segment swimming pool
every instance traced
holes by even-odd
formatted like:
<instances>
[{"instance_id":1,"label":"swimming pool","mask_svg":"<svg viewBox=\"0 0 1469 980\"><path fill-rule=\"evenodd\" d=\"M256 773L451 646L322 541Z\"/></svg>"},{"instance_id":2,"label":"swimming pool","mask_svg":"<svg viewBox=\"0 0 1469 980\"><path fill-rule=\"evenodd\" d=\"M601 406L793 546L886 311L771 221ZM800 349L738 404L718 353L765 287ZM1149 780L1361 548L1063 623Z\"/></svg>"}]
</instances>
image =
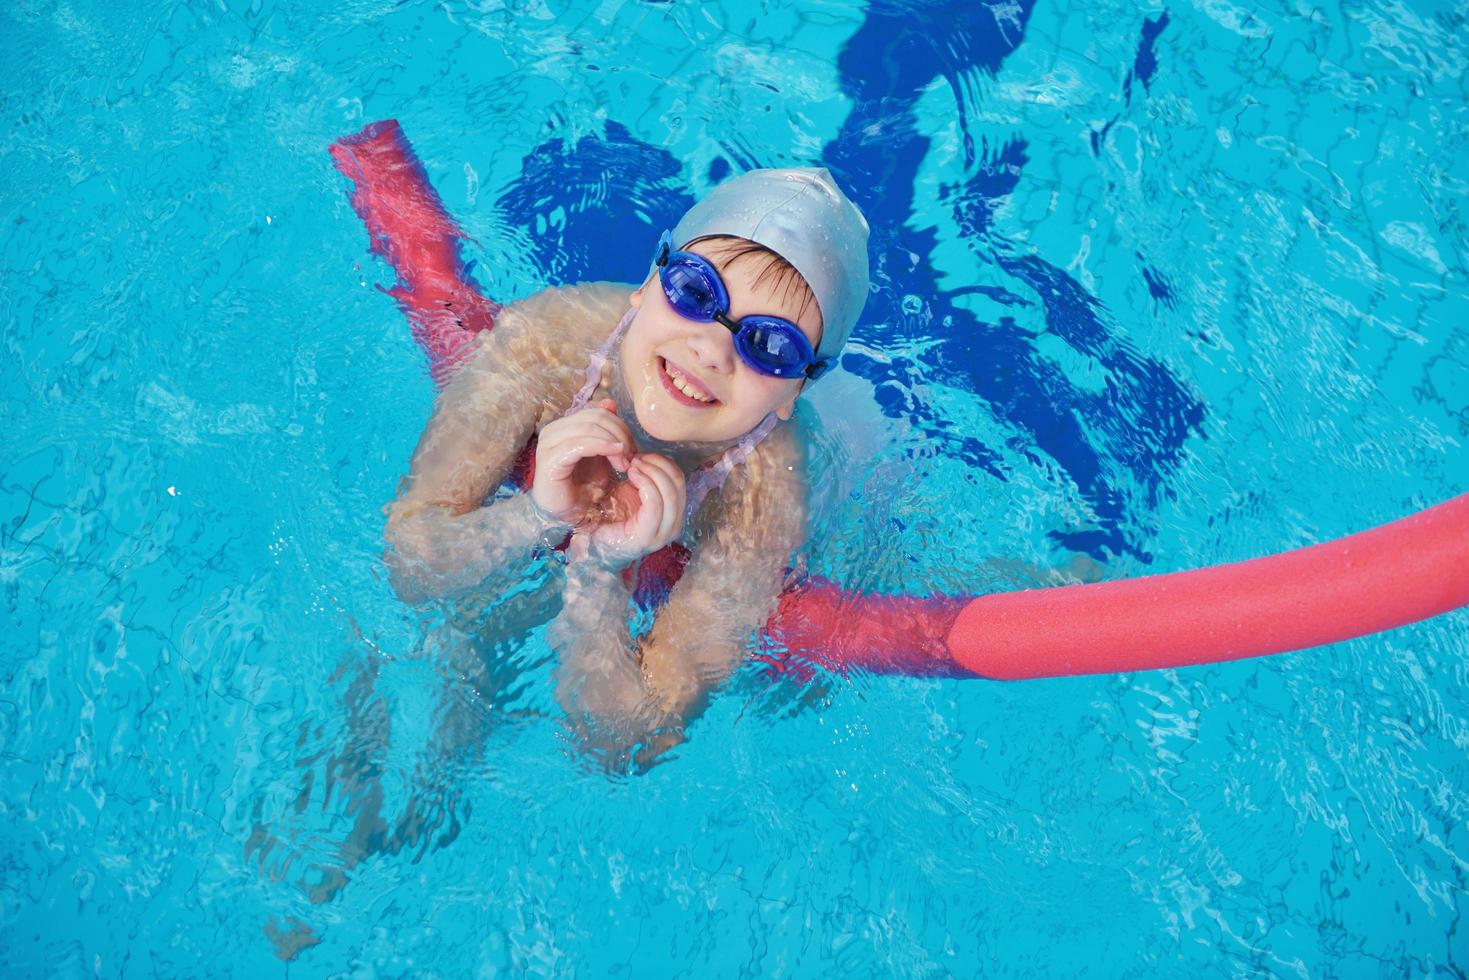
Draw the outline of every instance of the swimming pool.
<instances>
[{"instance_id":1,"label":"swimming pool","mask_svg":"<svg viewBox=\"0 0 1469 980\"><path fill-rule=\"evenodd\" d=\"M699 722L677 758L636 777L609 777L568 751L556 720L540 635L470 649L458 627L395 601L380 562L381 516L431 405L433 389L324 148L372 118L400 118L450 209L477 241L478 276L492 296L516 298L554 281L638 278L655 234L709 184L746 166L826 162L869 214L877 288L841 371L818 386L811 408L835 490L806 562L839 582L892 592L972 591L1018 581L1004 558L1053 565L1090 553L1117 575L1191 567L1317 541L1388 520L1466 489L1469 404L1464 195L1468 183L1463 12L1374 4L1346 11L1291 7L853 4L443 3L429 8L367 1L306 11L256 2L128 10L83 2L0 11L3 403L0 455L0 577L7 628L0 652L0 945L9 973L402 975L522 972L754 974L1450 975L1465 968L1466 613L1328 649L1209 668L1012 684L827 677L803 690L742 676Z\"/></svg>"}]
</instances>

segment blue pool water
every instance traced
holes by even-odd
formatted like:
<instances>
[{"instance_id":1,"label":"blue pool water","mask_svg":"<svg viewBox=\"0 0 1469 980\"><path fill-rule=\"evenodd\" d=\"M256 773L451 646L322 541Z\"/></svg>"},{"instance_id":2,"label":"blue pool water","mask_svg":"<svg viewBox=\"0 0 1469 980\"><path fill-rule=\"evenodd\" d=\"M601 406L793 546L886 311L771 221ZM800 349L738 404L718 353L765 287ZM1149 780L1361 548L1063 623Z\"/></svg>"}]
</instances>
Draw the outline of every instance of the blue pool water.
<instances>
[{"instance_id":1,"label":"blue pool water","mask_svg":"<svg viewBox=\"0 0 1469 980\"><path fill-rule=\"evenodd\" d=\"M1063 5L1052 3L437 2L109 4L25 1L0 8L0 612L0 961L7 975L738 975L1463 976L1469 839L1469 613L1298 655L1185 670L1008 684L851 677L794 689L742 674L671 760L638 777L609 776L568 749L551 692L544 634L468 644L470 628L395 600L380 561L382 515L432 403L433 389L324 149L371 119L398 117L469 235L481 282L503 300L578 278L637 279L652 241L704 188L748 166L826 164L869 214L876 290L840 372L818 387L807 410L826 460L820 523L805 562L845 584L893 592L978 591L1023 583L1017 562L1059 567L1086 553L1117 577L1243 558L1367 528L1469 489L1469 166L1465 5Z\"/></svg>"}]
</instances>

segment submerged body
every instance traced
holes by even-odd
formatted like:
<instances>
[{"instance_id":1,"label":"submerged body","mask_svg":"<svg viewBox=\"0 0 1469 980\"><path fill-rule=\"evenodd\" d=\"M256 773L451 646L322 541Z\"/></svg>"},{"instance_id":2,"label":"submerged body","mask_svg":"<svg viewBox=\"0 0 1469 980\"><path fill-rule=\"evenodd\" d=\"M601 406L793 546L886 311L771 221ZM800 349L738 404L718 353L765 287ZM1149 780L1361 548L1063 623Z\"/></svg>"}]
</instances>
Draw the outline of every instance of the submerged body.
<instances>
[{"instance_id":1,"label":"submerged body","mask_svg":"<svg viewBox=\"0 0 1469 980\"><path fill-rule=\"evenodd\" d=\"M792 553L804 539L807 507L804 453L788 426L802 388L832 366L859 315L868 290L867 222L822 168L758 170L724 181L660 237L648 278L637 288L600 284L552 288L502 310L480 297L459 260L459 236L394 123L374 124L331 149L340 169L357 183L352 202L368 225L374 247L400 274L394 294L449 382L420 441L386 529L395 584L407 598L448 597L476 588L500 594L524 577L537 550L553 546L566 554L563 600L548 637L559 658L558 698L582 731L607 731L618 749L669 738L741 659L749 641L774 613ZM696 548L644 635L633 636L628 613L638 566L650 558L663 580L684 538ZM516 462L532 440L536 448L529 479ZM513 473L529 494L497 494Z\"/></svg>"},{"instance_id":2,"label":"submerged body","mask_svg":"<svg viewBox=\"0 0 1469 980\"><path fill-rule=\"evenodd\" d=\"M409 597L445 596L473 588L499 592L522 577L534 553L565 536L539 512L534 492L494 499L526 445L565 417L586 378L587 365L629 308L660 301L655 291L607 283L551 288L501 310L494 330L477 334L443 393L414 453L410 473L390 511L387 532L396 584ZM613 562L593 560L576 538L597 539L587 523L572 532L562 606L549 634L561 660L557 694L572 717L637 738L678 722L697 709L705 692L740 662L750 637L772 615L792 553L804 539L806 479L803 450L792 425L778 425L699 507L682 536L693 546L693 556L646 636L633 638L627 623L632 580ZM640 430L656 426L658 435L723 435L692 406L681 420L642 377L661 351L683 343L690 372L705 376L711 388L738 371L721 350L702 347L730 341L706 327L678 337L679 326L650 309L646 315L656 329L630 331L621 355L606 362L586 413L616 418L609 405L632 403ZM573 460L573 484L601 528L616 523L641 504L628 499L632 483L617 479L611 464L634 462L590 453ZM537 487L544 481L554 429L538 448ZM694 449L679 462L680 479L704 456ZM712 438L702 441L717 453L725 444ZM636 446L632 454L669 458ZM701 441L687 439L670 445L697 447ZM741 403L731 394L726 409Z\"/></svg>"}]
</instances>

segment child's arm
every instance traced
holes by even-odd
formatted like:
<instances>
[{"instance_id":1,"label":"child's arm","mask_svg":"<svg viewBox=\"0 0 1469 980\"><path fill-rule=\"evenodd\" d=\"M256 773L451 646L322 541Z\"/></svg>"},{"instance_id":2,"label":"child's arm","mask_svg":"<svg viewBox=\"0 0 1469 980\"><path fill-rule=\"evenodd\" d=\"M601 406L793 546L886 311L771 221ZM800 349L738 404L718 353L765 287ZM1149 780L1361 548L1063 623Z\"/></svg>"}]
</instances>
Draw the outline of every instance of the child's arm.
<instances>
[{"instance_id":1,"label":"child's arm","mask_svg":"<svg viewBox=\"0 0 1469 980\"><path fill-rule=\"evenodd\" d=\"M745 464L733 471L724 489L710 500L699 517L701 528L694 557L638 651L634 652L627 624L629 590L620 576L587 561L569 564L565 606L549 637L563 659L557 694L572 713L584 713L620 728L635 740L670 722L676 724L700 710L706 694L741 662L749 640L773 612L791 556L804 539L806 520L806 485L804 461L796 438L780 426Z\"/></svg>"},{"instance_id":2,"label":"child's arm","mask_svg":"<svg viewBox=\"0 0 1469 980\"><path fill-rule=\"evenodd\" d=\"M800 440L792 426L780 426L753 457L735 471L701 516L694 557L671 593L643 646L642 667L650 695L668 722L686 719L702 710L707 694L726 679L748 653L750 639L773 615L794 552L803 544L807 531L807 475Z\"/></svg>"},{"instance_id":3,"label":"child's arm","mask_svg":"<svg viewBox=\"0 0 1469 980\"><path fill-rule=\"evenodd\" d=\"M485 498L503 482L541 421L569 402L581 372L567 365L585 360L588 340L605 331L608 314L625 302L626 290L601 285L547 291L504 310L494 331L479 336L477 348L442 393L413 456L409 477L391 508L385 536L391 547L388 558L396 590L409 600L446 595L481 583L498 570L517 575L544 538L568 527L537 512L528 493L485 504Z\"/></svg>"},{"instance_id":4,"label":"child's arm","mask_svg":"<svg viewBox=\"0 0 1469 980\"><path fill-rule=\"evenodd\" d=\"M535 431L538 418L526 386L540 375L520 344L504 329L480 335L477 349L462 365L436 402L434 413L419 440L408 475L390 508L385 538L390 547L387 557L396 591L408 600L443 596L480 583L496 568L521 567L541 538L541 522L524 495L481 506L487 494L507 477L517 456Z\"/></svg>"}]
</instances>

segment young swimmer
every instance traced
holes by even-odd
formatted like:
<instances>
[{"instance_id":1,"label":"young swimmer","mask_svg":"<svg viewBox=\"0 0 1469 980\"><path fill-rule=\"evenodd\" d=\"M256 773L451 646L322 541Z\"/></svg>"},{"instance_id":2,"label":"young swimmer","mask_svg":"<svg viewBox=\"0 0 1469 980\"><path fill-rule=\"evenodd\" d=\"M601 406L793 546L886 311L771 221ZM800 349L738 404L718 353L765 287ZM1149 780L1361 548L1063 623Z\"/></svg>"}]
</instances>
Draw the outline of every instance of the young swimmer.
<instances>
[{"instance_id":1,"label":"young swimmer","mask_svg":"<svg viewBox=\"0 0 1469 980\"><path fill-rule=\"evenodd\" d=\"M408 597L444 596L478 586L497 590L522 578L535 551L567 540L563 605L547 636L560 661L556 696L573 719L631 744L688 719L743 656L748 640L772 613L792 554L804 541L807 491L803 446L788 423L802 388L832 366L862 310L868 288L867 222L823 169L755 170L717 186L658 241L651 273L639 287L593 284L551 288L505 308L445 389L414 454L409 477L391 509L386 533L396 585ZM646 635L634 638L629 628L630 566L683 538L693 556ZM494 496L531 437L538 437L530 493Z\"/></svg>"}]
</instances>

